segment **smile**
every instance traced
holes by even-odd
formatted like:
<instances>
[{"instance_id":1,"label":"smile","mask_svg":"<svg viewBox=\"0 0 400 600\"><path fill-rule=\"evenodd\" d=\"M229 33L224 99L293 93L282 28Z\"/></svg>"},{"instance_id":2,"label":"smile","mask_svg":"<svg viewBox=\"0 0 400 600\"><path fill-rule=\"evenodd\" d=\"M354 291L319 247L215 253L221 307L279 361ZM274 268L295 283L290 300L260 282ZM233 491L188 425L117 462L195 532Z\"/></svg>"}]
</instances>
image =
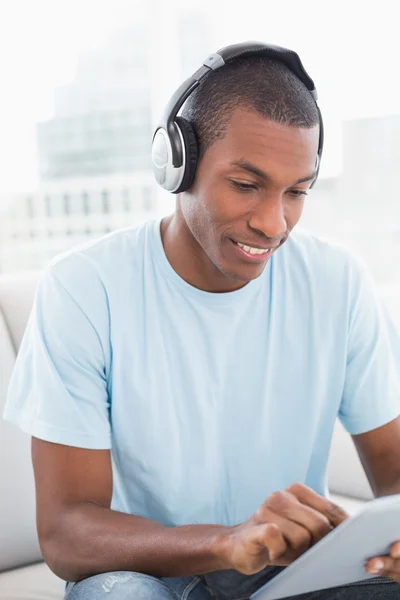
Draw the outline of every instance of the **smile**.
<instances>
[{"instance_id":1,"label":"smile","mask_svg":"<svg viewBox=\"0 0 400 600\"><path fill-rule=\"evenodd\" d=\"M243 261L244 259L247 263L264 264L273 253L278 246L275 246L267 248L262 248L245 244L235 241L232 238L231 241L235 249L237 257L240 257Z\"/></svg>"},{"instance_id":2,"label":"smile","mask_svg":"<svg viewBox=\"0 0 400 600\"><path fill-rule=\"evenodd\" d=\"M236 242L237 245L247 253L253 255L261 255L261 256L265 255L265 256L271 253L273 249L271 248L259 248L250 246Z\"/></svg>"}]
</instances>

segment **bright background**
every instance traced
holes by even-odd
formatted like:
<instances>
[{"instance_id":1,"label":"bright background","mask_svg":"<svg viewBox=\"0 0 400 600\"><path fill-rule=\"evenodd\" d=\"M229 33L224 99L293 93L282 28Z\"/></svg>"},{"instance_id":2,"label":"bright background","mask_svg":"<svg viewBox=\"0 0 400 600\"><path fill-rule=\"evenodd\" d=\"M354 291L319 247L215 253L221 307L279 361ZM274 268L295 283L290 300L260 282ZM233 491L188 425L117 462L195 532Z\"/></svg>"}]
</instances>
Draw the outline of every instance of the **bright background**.
<instances>
[{"instance_id":1,"label":"bright background","mask_svg":"<svg viewBox=\"0 0 400 600\"><path fill-rule=\"evenodd\" d=\"M256 39L296 49L317 86L326 129L325 148L319 182L309 197L302 224L323 235L339 239L360 254L368 264L381 291L395 309L400 288L400 206L397 180L400 161L400 87L398 71L398 27L396 1L367 2L358 0L331 3L314 0L275 2L248 0L244 3L177 0L67 0L0 1L0 273L41 268L53 255L88 238L97 237L118 227L136 224L172 211L174 198L156 188L149 168L152 130L168 98L183 78L190 75L208 54L227 44Z\"/></svg>"}]
</instances>

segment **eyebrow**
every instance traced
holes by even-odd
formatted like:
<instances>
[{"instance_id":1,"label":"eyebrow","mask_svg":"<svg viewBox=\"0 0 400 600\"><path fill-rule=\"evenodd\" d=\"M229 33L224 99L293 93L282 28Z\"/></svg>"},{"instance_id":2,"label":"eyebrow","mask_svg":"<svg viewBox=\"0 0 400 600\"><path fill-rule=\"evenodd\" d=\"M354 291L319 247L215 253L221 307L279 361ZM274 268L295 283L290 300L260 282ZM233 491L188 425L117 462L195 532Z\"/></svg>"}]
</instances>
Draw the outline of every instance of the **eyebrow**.
<instances>
[{"instance_id":1,"label":"eyebrow","mask_svg":"<svg viewBox=\"0 0 400 600\"><path fill-rule=\"evenodd\" d=\"M265 181L271 181L271 177L266 173L255 166L248 162L243 160L239 160L232 163L231 162L231 166L240 168L249 172L255 175L261 179ZM291 185L296 185L310 181L314 179L316 175L316 171L310 175L304 177L296 181Z\"/></svg>"}]
</instances>

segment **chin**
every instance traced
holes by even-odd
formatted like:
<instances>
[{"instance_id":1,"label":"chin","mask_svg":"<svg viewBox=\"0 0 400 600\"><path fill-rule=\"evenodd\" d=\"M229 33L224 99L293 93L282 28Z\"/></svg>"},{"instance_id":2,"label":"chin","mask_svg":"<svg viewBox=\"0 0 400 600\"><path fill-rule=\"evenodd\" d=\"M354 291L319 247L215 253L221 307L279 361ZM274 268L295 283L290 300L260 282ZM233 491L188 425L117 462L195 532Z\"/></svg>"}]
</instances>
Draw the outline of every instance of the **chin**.
<instances>
[{"instance_id":1,"label":"chin","mask_svg":"<svg viewBox=\"0 0 400 600\"><path fill-rule=\"evenodd\" d=\"M240 268L231 268L226 270L225 273L230 279L239 283L245 284L260 277L264 271L268 263L269 259L265 263L256 265L244 266Z\"/></svg>"}]
</instances>

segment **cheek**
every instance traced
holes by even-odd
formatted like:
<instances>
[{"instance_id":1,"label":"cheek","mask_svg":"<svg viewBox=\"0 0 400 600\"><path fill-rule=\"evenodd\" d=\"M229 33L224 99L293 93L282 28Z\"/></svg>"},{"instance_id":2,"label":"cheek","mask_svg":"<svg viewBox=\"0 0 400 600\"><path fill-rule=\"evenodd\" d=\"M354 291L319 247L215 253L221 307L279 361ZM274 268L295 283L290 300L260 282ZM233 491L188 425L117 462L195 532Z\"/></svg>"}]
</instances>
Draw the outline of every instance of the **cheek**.
<instances>
[{"instance_id":1,"label":"cheek","mask_svg":"<svg viewBox=\"0 0 400 600\"><path fill-rule=\"evenodd\" d=\"M305 199L288 202L285 208L285 219L287 223L289 230L293 228L299 220L302 214L304 208L304 204Z\"/></svg>"},{"instance_id":2,"label":"cheek","mask_svg":"<svg viewBox=\"0 0 400 600\"><path fill-rule=\"evenodd\" d=\"M210 220L214 224L217 229L220 226L228 226L233 223L244 219L250 208L249 198L241 198L238 194L233 191L226 185L221 185L209 190L204 199L204 205Z\"/></svg>"},{"instance_id":3,"label":"cheek","mask_svg":"<svg viewBox=\"0 0 400 600\"><path fill-rule=\"evenodd\" d=\"M251 203L249 203L249 198L241 198L226 182L222 182L215 178L210 177L206 182L199 178L197 185L194 187L192 196L188 201L189 207L185 208L184 214L187 221L191 226L192 232L196 232L197 240L201 239L208 246L213 245L215 238L223 235L226 230L231 229L238 226L243 227L243 221L247 221L249 208L251 212Z\"/></svg>"},{"instance_id":4,"label":"cheek","mask_svg":"<svg viewBox=\"0 0 400 600\"><path fill-rule=\"evenodd\" d=\"M215 231L221 226L225 225L235 218L235 199L222 187L215 186L204 191L197 201L199 204L199 214L201 214L202 220L210 229Z\"/></svg>"},{"instance_id":5,"label":"cheek","mask_svg":"<svg viewBox=\"0 0 400 600\"><path fill-rule=\"evenodd\" d=\"M215 192L207 194L203 189L201 193L197 193L185 198L181 204L181 209L187 225L192 234L199 244L205 249L210 249L213 245L213 241L219 228L223 221L218 200L218 196Z\"/></svg>"}]
</instances>

